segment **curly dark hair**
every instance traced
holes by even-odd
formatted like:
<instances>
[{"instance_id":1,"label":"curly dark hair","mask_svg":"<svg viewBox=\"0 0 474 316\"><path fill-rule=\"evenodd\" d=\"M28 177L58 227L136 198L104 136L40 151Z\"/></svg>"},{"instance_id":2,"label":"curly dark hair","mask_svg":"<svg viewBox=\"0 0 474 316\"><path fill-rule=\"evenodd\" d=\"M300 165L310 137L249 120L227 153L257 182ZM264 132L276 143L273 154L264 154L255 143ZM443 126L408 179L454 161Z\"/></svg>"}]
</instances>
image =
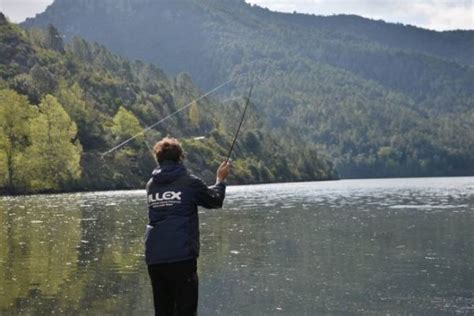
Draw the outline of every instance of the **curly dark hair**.
<instances>
[{"instance_id":1,"label":"curly dark hair","mask_svg":"<svg viewBox=\"0 0 474 316\"><path fill-rule=\"evenodd\" d=\"M160 163L166 160L170 161L179 162L184 159L184 153L180 142L175 138L167 136L155 144L153 149L157 161Z\"/></svg>"}]
</instances>

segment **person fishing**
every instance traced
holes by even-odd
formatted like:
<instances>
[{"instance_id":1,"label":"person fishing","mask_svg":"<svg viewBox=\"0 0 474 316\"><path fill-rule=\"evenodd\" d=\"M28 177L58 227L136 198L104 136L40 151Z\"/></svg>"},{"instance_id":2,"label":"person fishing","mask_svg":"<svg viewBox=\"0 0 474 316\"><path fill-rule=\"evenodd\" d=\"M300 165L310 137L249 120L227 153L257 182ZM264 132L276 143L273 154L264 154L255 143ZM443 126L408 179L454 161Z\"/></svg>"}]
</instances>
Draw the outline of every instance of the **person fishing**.
<instances>
[{"instance_id":1,"label":"person fishing","mask_svg":"<svg viewBox=\"0 0 474 316\"><path fill-rule=\"evenodd\" d=\"M220 165L217 170L215 185L208 187L197 177L189 173L183 164L184 156L182 147L178 140L170 137L166 137L154 145L153 153L159 165L153 172L151 178L146 186L149 222L145 234L145 257L152 286L154 305L156 315L197 315L198 291L197 258L199 254L199 225L197 207L202 206L206 208L221 208L225 197L225 181L231 170L230 158L238 137L250 100L253 88L252 84L249 92L244 110L226 159ZM248 74L242 74L223 83L202 95L193 101L175 111L103 153L101 157L103 158L126 145L134 139L181 112L196 102L206 97L239 78Z\"/></svg>"},{"instance_id":2,"label":"person fishing","mask_svg":"<svg viewBox=\"0 0 474 316\"><path fill-rule=\"evenodd\" d=\"M221 208L225 197L226 186L225 181L231 170L231 165L229 159L224 160L217 169L216 176L216 183L208 188L201 179L189 173L183 163L184 157L182 146L176 138L166 137L155 144L153 150L159 165L152 173L152 176L146 186L149 222L147 226L145 237L145 259L147 264L153 292L155 315L196 315L198 304L198 286L197 261L200 246L199 231L198 206L209 208Z\"/></svg>"}]
</instances>

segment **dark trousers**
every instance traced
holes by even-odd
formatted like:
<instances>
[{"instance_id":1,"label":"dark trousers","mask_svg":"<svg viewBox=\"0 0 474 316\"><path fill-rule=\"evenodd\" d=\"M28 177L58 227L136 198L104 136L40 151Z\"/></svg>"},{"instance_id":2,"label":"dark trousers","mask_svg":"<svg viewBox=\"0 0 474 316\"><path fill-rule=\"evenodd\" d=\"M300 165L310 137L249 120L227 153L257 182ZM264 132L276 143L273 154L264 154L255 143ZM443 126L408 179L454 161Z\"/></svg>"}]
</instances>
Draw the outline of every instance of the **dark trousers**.
<instances>
[{"instance_id":1,"label":"dark trousers","mask_svg":"<svg viewBox=\"0 0 474 316\"><path fill-rule=\"evenodd\" d=\"M153 290L153 297L154 301L155 315L166 316L186 316L197 315L198 297L198 289L197 260L195 259L172 263L149 265L148 270Z\"/></svg>"}]
</instances>

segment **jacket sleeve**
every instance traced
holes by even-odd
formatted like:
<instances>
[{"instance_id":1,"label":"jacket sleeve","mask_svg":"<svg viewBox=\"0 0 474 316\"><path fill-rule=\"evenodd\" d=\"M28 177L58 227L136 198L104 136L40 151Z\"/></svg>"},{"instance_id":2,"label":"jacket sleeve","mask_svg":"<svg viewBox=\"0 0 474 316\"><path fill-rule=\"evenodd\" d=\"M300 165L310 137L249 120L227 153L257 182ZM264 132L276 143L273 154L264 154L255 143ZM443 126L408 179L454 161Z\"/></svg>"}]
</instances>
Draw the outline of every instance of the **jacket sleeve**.
<instances>
[{"instance_id":1,"label":"jacket sleeve","mask_svg":"<svg viewBox=\"0 0 474 316\"><path fill-rule=\"evenodd\" d=\"M216 183L215 185L208 187L204 184L202 180L198 178L195 178L193 184L194 189L196 194L195 199L197 205L207 208L220 208L223 206L223 202L225 197L225 193L226 187L225 183Z\"/></svg>"}]
</instances>

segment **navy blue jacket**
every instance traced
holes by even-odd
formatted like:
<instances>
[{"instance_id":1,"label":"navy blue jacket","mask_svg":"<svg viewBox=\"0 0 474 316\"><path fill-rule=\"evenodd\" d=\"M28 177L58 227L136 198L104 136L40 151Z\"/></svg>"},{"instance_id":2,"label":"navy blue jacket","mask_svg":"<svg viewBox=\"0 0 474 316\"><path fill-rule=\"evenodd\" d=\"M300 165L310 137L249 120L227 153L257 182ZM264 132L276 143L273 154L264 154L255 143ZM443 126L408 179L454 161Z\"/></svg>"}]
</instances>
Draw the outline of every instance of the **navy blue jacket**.
<instances>
[{"instance_id":1,"label":"navy blue jacket","mask_svg":"<svg viewBox=\"0 0 474 316\"><path fill-rule=\"evenodd\" d=\"M183 164L169 161L165 161L152 173L152 177L146 186L149 222L145 236L145 257L147 265L176 262L199 257L199 223L197 206L202 206L206 208L221 208L225 197L225 184L221 183L208 187L197 177L188 173Z\"/></svg>"}]
</instances>

